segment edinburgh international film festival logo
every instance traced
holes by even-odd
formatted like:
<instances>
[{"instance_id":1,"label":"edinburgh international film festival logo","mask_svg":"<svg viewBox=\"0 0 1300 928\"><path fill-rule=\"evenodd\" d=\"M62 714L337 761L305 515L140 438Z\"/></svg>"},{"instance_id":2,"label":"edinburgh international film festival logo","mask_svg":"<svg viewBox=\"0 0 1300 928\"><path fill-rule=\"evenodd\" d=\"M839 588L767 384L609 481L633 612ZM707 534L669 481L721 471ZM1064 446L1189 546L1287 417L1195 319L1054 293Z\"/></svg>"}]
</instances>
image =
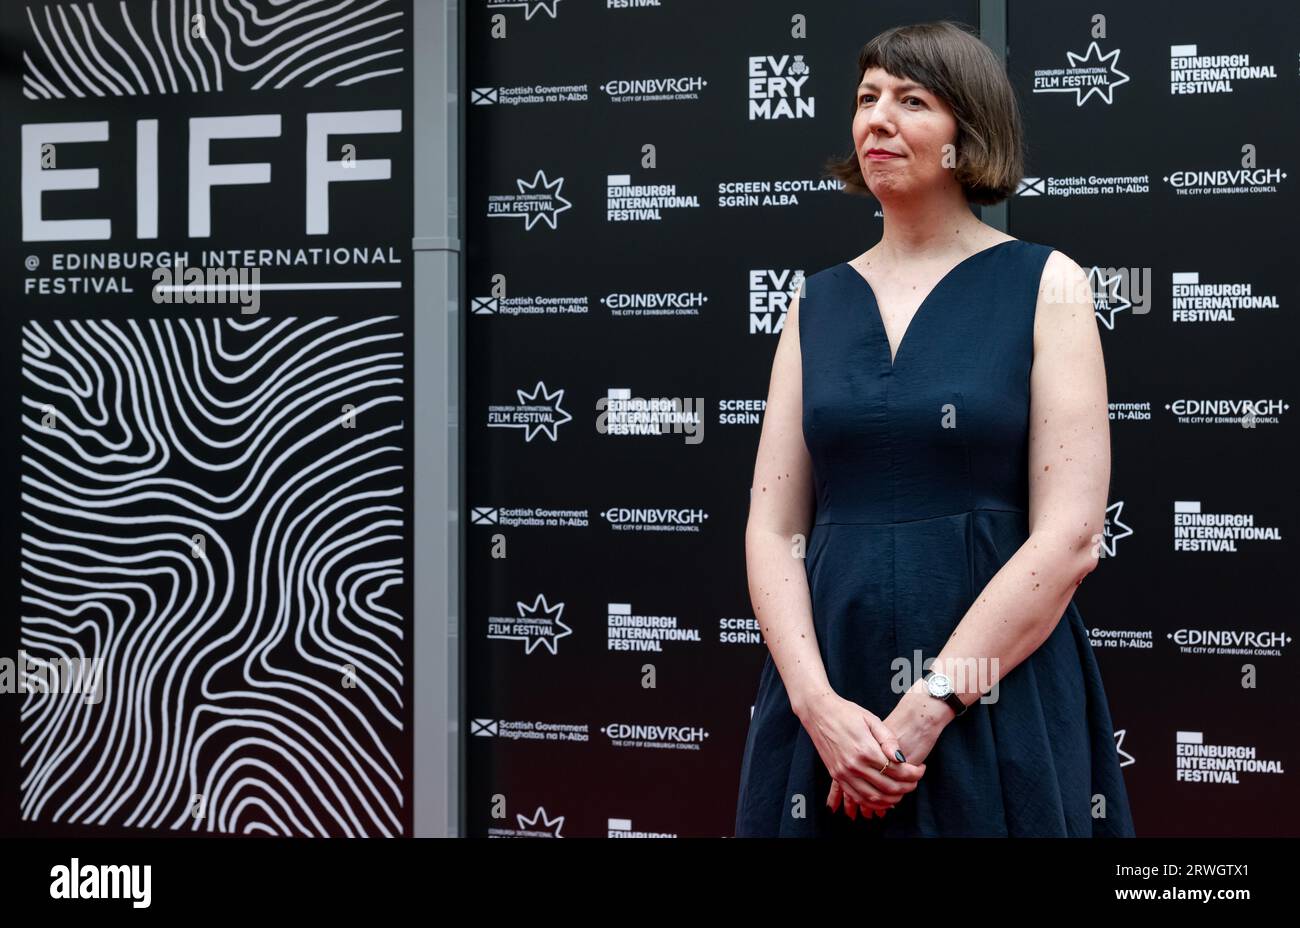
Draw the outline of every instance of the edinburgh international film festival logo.
<instances>
[{"instance_id":1,"label":"edinburgh international film festival logo","mask_svg":"<svg viewBox=\"0 0 1300 928\"><path fill-rule=\"evenodd\" d=\"M538 222L544 222L553 230L557 228L557 217L573 205L561 195L564 178L549 179L544 171L539 169L531 179L516 178L516 193L489 195L487 215L488 219L523 219L525 231L531 231Z\"/></svg>"},{"instance_id":2,"label":"edinburgh international film festival logo","mask_svg":"<svg viewBox=\"0 0 1300 928\"><path fill-rule=\"evenodd\" d=\"M1076 106L1080 107L1094 95L1109 105L1113 102L1113 93L1116 88L1129 81L1129 77L1116 67L1120 53L1119 48L1103 54L1097 42L1093 40L1084 53L1066 52L1067 66L1034 69L1032 92L1073 94ZM1094 39L1105 39L1105 18L1099 15L1094 17Z\"/></svg>"},{"instance_id":3,"label":"edinburgh international film festival logo","mask_svg":"<svg viewBox=\"0 0 1300 928\"><path fill-rule=\"evenodd\" d=\"M558 426L571 421L572 416L560 407L564 397L564 389L549 391L543 382L539 380L530 393L522 388L516 390L517 404L491 404L488 409L488 427L519 429L523 431L525 441L530 442L539 434L543 434L553 442L558 441Z\"/></svg>"},{"instance_id":4,"label":"edinburgh international film festival logo","mask_svg":"<svg viewBox=\"0 0 1300 928\"><path fill-rule=\"evenodd\" d=\"M526 655L533 654L540 646L553 655L557 654L558 641L571 634L573 629L561 620L565 606L563 602L549 603L544 594L538 594L531 605L523 601L516 601L514 615L493 615L488 618L487 638L495 640L521 641Z\"/></svg>"}]
</instances>

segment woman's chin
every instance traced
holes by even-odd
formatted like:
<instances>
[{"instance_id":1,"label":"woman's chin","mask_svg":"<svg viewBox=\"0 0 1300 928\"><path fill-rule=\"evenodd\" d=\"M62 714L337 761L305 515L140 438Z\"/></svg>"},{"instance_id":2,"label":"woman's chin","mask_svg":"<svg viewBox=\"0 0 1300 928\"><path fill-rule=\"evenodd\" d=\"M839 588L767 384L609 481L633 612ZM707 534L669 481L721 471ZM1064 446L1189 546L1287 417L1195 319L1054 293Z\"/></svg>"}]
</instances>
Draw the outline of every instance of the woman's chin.
<instances>
[{"instance_id":1,"label":"woman's chin","mask_svg":"<svg viewBox=\"0 0 1300 928\"><path fill-rule=\"evenodd\" d=\"M895 177L873 176L867 175L866 180L866 185L869 191L879 199L899 196L905 192L907 184L901 182L901 178Z\"/></svg>"}]
</instances>

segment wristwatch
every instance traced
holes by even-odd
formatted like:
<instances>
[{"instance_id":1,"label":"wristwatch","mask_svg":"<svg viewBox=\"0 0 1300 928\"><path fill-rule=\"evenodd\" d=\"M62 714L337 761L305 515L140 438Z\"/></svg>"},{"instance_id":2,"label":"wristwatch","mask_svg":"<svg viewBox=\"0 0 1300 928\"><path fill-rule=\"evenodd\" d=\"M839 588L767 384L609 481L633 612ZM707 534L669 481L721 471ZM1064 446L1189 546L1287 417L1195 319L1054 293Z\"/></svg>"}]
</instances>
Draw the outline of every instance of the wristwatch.
<instances>
[{"instance_id":1,"label":"wristwatch","mask_svg":"<svg viewBox=\"0 0 1300 928\"><path fill-rule=\"evenodd\" d=\"M952 683L949 677L942 673L930 671L924 679L930 696L944 700L953 710L958 717L965 712L968 708L953 691Z\"/></svg>"}]
</instances>

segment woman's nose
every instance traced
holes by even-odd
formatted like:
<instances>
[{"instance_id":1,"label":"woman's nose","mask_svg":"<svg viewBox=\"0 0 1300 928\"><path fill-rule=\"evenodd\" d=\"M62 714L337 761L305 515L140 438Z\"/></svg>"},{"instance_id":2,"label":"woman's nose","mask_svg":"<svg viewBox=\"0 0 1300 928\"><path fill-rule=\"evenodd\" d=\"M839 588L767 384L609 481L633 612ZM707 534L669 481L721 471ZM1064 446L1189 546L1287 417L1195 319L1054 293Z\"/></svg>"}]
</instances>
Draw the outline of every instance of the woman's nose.
<instances>
[{"instance_id":1,"label":"woman's nose","mask_svg":"<svg viewBox=\"0 0 1300 928\"><path fill-rule=\"evenodd\" d=\"M878 102L872 106L869 113L868 120L868 127L873 131L880 129L892 129L892 117L888 108L891 104Z\"/></svg>"}]
</instances>

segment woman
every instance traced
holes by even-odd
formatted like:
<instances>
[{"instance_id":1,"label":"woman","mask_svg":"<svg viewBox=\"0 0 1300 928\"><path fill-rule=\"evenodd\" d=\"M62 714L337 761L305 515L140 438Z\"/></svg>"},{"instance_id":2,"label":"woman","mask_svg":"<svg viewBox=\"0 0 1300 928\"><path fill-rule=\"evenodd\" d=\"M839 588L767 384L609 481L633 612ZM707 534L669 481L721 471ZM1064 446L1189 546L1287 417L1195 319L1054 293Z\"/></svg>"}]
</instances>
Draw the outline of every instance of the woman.
<instances>
[{"instance_id":1,"label":"woman","mask_svg":"<svg viewBox=\"0 0 1300 928\"><path fill-rule=\"evenodd\" d=\"M751 598L768 646L742 762L735 834L906 836L1132 836L1133 828L1103 685L1072 591L1097 564L1110 470L1105 370L1087 276L1061 252L999 233L973 216L970 203L995 203L1012 194L1022 172L1021 129L1014 95L1000 62L975 36L953 23L941 22L890 29L863 47L852 128L854 155L831 166L853 192L870 192L884 210L882 239L862 255L809 276L791 305L775 356L753 483L745 544Z\"/></svg>"}]
</instances>

